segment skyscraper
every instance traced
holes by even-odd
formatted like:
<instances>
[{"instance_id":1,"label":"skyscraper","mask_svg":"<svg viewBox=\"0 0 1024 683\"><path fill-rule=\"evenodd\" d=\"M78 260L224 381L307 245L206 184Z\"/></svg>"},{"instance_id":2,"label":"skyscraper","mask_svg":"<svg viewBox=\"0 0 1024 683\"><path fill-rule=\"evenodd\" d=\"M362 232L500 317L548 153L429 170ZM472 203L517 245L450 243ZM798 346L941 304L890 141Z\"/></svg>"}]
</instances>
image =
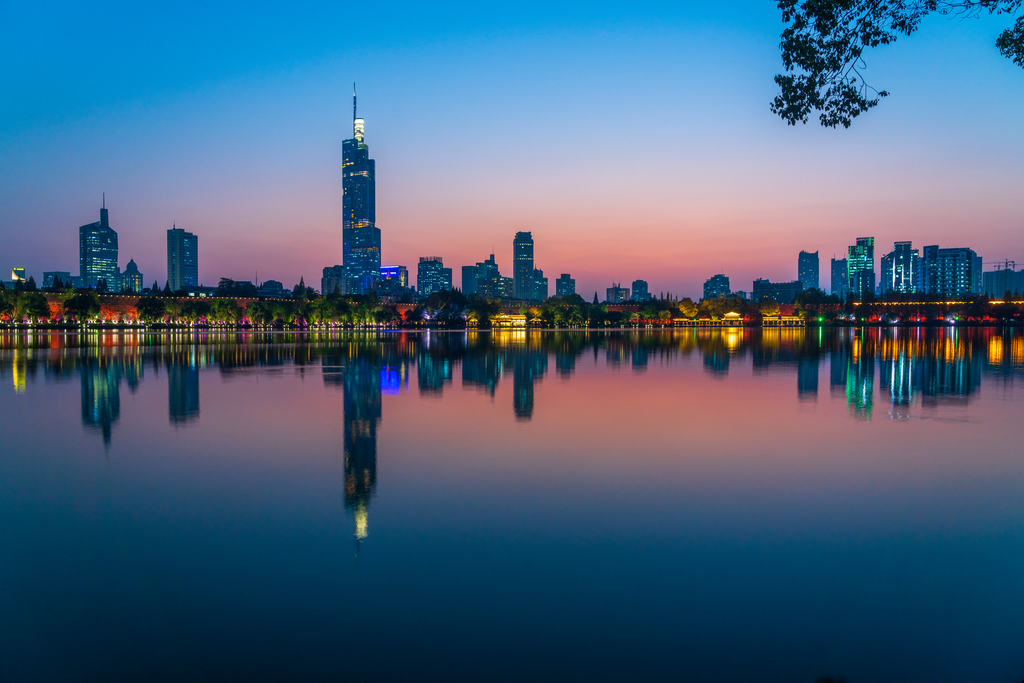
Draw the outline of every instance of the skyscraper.
<instances>
[{"instance_id":1,"label":"skyscraper","mask_svg":"<svg viewBox=\"0 0 1024 683\"><path fill-rule=\"evenodd\" d=\"M969 248L951 248L941 249L936 245L924 246L921 262L922 281L924 290L928 294L957 297L961 297L983 293L982 258Z\"/></svg>"},{"instance_id":2,"label":"skyscraper","mask_svg":"<svg viewBox=\"0 0 1024 683\"><path fill-rule=\"evenodd\" d=\"M875 286L874 253L874 237L861 237L856 240L856 245L848 247L848 263L849 291L860 298L866 293L874 294Z\"/></svg>"},{"instance_id":3,"label":"skyscraper","mask_svg":"<svg viewBox=\"0 0 1024 683\"><path fill-rule=\"evenodd\" d=\"M119 289L117 264L118 256L118 242L117 233L110 228L104 195L99 221L79 227L80 255L80 276L83 287L96 287L103 281L110 290Z\"/></svg>"},{"instance_id":4,"label":"skyscraper","mask_svg":"<svg viewBox=\"0 0 1024 683\"><path fill-rule=\"evenodd\" d=\"M831 294L838 296L844 299L849 291L848 262L846 258L840 259L835 259L834 256L831 260Z\"/></svg>"},{"instance_id":5,"label":"skyscraper","mask_svg":"<svg viewBox=\"0 0 1024 683\"><path fill-rule=\"evenodd\" d=\"M452 269L444 268L442 258L434 256L432 257L421 257L419 260L417 276L417 292L424 297L440 291L450 291L452 287Z\"/></svg>"},{"instance_id":6,"label":"skyscraper","mask_svg":"<svg viewBox=\"0 0 1024 683\"><path fill-rule=\"evenodd\" d=\"M167 283L171 291L177 291L185 287L195 287L199 285L198 278L198 243L197 236L182 229L177 229L176 225L167 231Z\"/></svg>"},{"instance_id":7,"label":"skyscraper","mask_svg":"<svg viewBox=\"0 0 1024 683\"><path fill-rule=\"evenodd\" d=\"M812 252L800 251L798 257L798 279L803 285L803 289L819 289L819 259L818 252Z\"/></svg>"},{"instance_id":8,"label":"skyscraper","mask_svg":"<svg viewBox=\"0 0 1024 683\"><path fill-rule=\"evenodd\" d=\"M631 300L639 302L647 302L651 297L649 291L648 282L639 279L632 282L631 289L632 289Z\"/></svg>"},{"instance_id":9,"label":"skyscraper","mask_svg":"<svg viewBox=\"0 0 1024 683\"><path fill-rule=\"evenodd\" d=\"M704 282L703 293L703 299L713 299L719 296L728 296L731 294L729 278L723 274L716 274Z\"/></svg>"},{"instance_id":10,"label":"skyscraper","mask_svg":"<svg viewBox=\"0 0 1024 683\"><path fill-rule=\"evenodd\" d=\"M353 138L343 141L343 263L349 284L348 293L365 294L373 290L375 281L379 278L381 262L381 230L375 226L375 161L369 158L368 147L364 141L365 131L364 119L357 118L355 87L353 97Z\"/></svg>"},{"instance_id":11,"label":"skyscraper","mask_svg":"<svg viewBox=\"0 0 1024 683\"><path fill-rule=\"evenodd\" d=\"M477 285L478 267L474 265L472 266L462 266L462 293L467 296L478 293Z\"/></svg>"},{"instance_id":12,"label":"skyscraper","mask_svg":"<svg viewBox=\"0 0 1024 683\"><path fill-rule=\"evenodd\" d=\"M891 292L907 294L916 292L920 280L918 250L911 248L911 242L906 241L902 242L895 242L893 251L883 256L880 261L881 265L881 276L880 287L882 295Z\"/></svg>"},{"instance_id":13,"label":"skyscraper","mask_svg":"<svg viewBox=\"0 0 1024 683\"><path fill-rule=\"evenodd\" d=\"M514 296L518 299L534 299L534 285L533 281L534 271L534 242L530 232L517 232L513 242L513 263Z\"/></svg>"},{"instance_id":14,"label":"skyscraper","mask_svg":"<svg viewBox=\"0 0 1024 683\"><path fill-rule=\"evenodd\" d=\"M562 274L556 281L556 295L560 297L570 296L576 294L576 286L575 279L571 278L569 274Z\"/></svg>"}]
</instances>

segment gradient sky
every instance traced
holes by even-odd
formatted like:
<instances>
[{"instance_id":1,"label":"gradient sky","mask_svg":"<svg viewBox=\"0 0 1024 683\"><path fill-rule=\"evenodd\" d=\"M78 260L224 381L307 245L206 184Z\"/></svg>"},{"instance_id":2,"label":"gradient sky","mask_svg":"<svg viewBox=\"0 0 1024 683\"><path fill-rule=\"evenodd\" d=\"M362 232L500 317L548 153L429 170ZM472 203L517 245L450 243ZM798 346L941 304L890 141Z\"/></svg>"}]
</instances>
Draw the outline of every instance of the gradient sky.
<instances>
[{"instance_id":1,"label":"gradient sky","mask_svg":"<svg viewBox=\"0 0 1024 683\"><path fill-rule=\"evenodd\" d=\"M828 260L861 235L874 235L879 256L896 240L975 248L986 260L1024 258L1024 71L1000 56L992 43L1009 18L929 19L918 34L868 54L869 81L893 94L846 131L787 125L769 112L779 60L780 13L771 1L722 3L351 3L252 3L215 7L202 3L2 3L0 22L10 28L0 50L0 274L23 265L40 280L43 270L78 270L77 227L97 219L102 191L119 237L122 268L133 257L148 282L166 280L166 231L173 223L200 235L200 280L208 286L225 277L319 284L322 267L341 262L341 140L351 136L351 83L357 80L370 150L377 163L377 209L384 263L414 267L420 256L439 255L456 271L495 252L504 274L511 275L511 241L517 229L534 232L537 264L551 280L570 271L585 297L618 281L649 280L651 291L697 296L706 277L724 271L735 289L750 290L753 277L794 280L799 249L822 252L822 285L828 285Z\"/></svg>"}]
</instances>

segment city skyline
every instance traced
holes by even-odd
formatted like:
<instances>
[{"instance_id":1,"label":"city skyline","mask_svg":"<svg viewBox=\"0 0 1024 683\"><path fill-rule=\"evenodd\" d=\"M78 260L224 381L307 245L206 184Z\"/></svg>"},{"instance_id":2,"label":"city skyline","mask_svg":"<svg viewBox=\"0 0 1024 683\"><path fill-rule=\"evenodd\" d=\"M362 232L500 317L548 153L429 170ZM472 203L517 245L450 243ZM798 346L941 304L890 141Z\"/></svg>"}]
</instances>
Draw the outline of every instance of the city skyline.
<instances>
[{"instance_id":1,"label":"city skyline","mask_svg":"<svg viewBox=\"0 0 1024 683\"><path fill-rule=\"evenodd\" d=\"M1024 136L1014 118L1022 100L1019 71L996 54L988 37L997 24L986 18L954 25L935 18L924 32L871 62L873 78L900 93L849 132L787 127L768 111L780 24L775 7L750 5L745 11L659 8L657 18L631 9L600 8L576 25L560 14L532 21L486 50L473 38L494 29L486 17L462 19L448 48L424 47L440 29L434 24L403 28L414 48L373 20L366 29L387 39L375 50L339 46L325 35L300 55L291 43L232 62L210 61L204 87L194 88L195 70L167 73L144 87L117 71L98 97L67 84L73 67L46 64L68 91L44 88L40 99L28 96L34 86L11 75L14 97L0 114L0 141L10 162L0 174L0 196L8 210L0 227L0 267L24 266L39 279L43 270L74 269L73 231L93 220L100 193L111 194L122 256L133 257L148 282L165 279L162 234L172 222L204 238L199 280L210 286L220 277L316 282L323 267L340 262L341 162L349 84L357 74L381 167L377 223L384 229L381 262L414 265L422 255L437 254L457 270L492 252L506 274L514 271L510 235L531 230L546 273L571 272L585 298L615 282L648 281L650 290L698 298L706 278L724 271L740 290L756 279L795 280L794 253L818 250L822 262L845 257L852 236L870 234L885 247L897 241L970 248L990 261L1021 258L1024 210L1013 196L1023 166ZM718 59L702 75L677 71L699 51L713 50ZM632 67L620 67L612 59L640 40L646 47ZM501 86L479 88L478 71L487 68L507 77ZM553 97L567 71L584 77L561 98ZM129 44L141 61L160 59L148 46ZM460 60L479 52L481 65L459 68ZM534 102L544 113L510 105L516 100ZM97 56L85 59L89 69L107 64ZM284 59L295 66L287 74L275 69ZM22 7L28 26L42 19ZM932 71L936 58L945 66L941 78ZM970 102L958 110L949 98ZM954 29L961 40L944 41ZM96 156L108 159L97 172Z\"/></svg>"}]
</instances>

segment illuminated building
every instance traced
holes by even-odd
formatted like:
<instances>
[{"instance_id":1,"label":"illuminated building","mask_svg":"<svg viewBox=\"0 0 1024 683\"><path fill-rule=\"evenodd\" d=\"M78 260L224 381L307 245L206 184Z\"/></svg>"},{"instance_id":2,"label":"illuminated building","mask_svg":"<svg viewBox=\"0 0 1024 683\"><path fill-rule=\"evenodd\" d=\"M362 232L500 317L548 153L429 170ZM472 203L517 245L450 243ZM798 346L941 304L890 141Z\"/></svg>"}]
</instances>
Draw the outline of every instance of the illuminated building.
<instances>
[{"instance_id":1,"label":"illuminated building","mask_svg":"<svg viewBox=\"0 0 1024 683\"><path fill-rule=\"evenodd\" d=\"M144 279L133 259L128 262L124 272L121 275L121 288L133 292L137 293L141 292L144 286Z\"/></svg>"},{"instance_id":2,"label":"illuminated building","mask_svg":"<svg viewBox=\"0 0 1024 683\"><path fill-rule=\"evenodd\" d=\"M556 280L556 295L560 297L570 296L576 294L576 284L575 279L571 278L570 274L564 273Z\"/></svg>"},{"instance_id":3,"label":"illuminated building","mask_svg":"<svg viewBox=\"0 0 1024 683\"><path fill-rule=\"evenodd\" d=\"M543 271L539 269L534 269L532 276L533 291L530 298L536 301L545 301L548 297L548 278L544 276Z\"/></svg>"},{"instance_id":4,"label":"illuminated building","mask_svg":"<svg viewBox=\"0 0 1024 683\"><path fill-rule=\"evenodd\" d=\"M393 281L400 288L409 288L408 270L405 266L397 265L391 266L381 266L380 271L380 278L383 280Z\"/></svg>"},{"instance_id":5,"label":"illuminated building","mask_svg":"<svg viewBox=\"0 0 1024 683\"><path fill-rule=\"evenodd\" d=\"M728 296L731 294L729 278L723 274L717 274L705 281L703 288L703 299L713 299L722 296Z\"/></svg>"},{"instance_id":6,"label":"illuminated building","mask_svg":"<svg viewBox=\"0 0 1024 683\"><path fill-rule=\"evenodd\" d=\"M802 284L804 289L819 289L819 259L818 252L812 252L800 251L798 257L798 279Z\"/></svg>"},{"instance_id":7,"label":"illuminated building","mask_svg":"<svg viewBox=\"0 0 1024 683\"><path fill-rule=\"evenodd\" d=\"M431 257L420 257L417 274L417 290L421 297L426 297L438 292L452 290L452 270L443 266L442 257L433 256Z\"/></svg>"},{"instance_id":8,"label":"illuminated building","mask_svg":"<svg viewBox=\"0 0 1024 683\"><path fill-rule=\"evenodd\" d=\"M766 299L773 300L780 304L792 304L803 289L801 281L796 281L780 283L773 283L766 279L758 279L753 282L752 298L754 302L760 302Z\"/></svg>"},{"instance_id":9,"label":"illuminated building","mask_svg":"<svg viewBox=\"0 0 1024 683\"><path fill-rule=\"evenodd\" d=\"M514 279L501 276L493 253L488 260L476 264L477 277L476 282L476 293L486 298L501 299L514 299Z\"/></svg>"},{"instance_id":10,"label":"illuminated building","mask_svg":"<svg viewBox=\"0 0 1024 683\"><path fill-rule=\"evenodd\" d=\"M631 301L641 302L645 302L649 300L651 296L648 290L648 285L647 281L641 280L636 280L632 282L631 289L632 290L631 297Z\"/></svg>"},{"instance_id":11,"label":"illuminated building","mask_svg":"<svg viewBox=\"0 0 1024 683\"><path fill-rule=\"evenodd\" d=\"M12 269L11 274L11 278L12 282L23 282L27 280L26 273L26 268L16 267Z\"/></svg>"},{"instance_id":12,"label":"illuminated building","mask_svg":"<svg viewBox=\"0 0 1024 683\"><path fill-rule=\"evenodd\" d=\"M889 292L908 294L916 292L920 280L919 267L920 261L917 249L911 249L911 242L906 241L902 242L895 242L893 251L881 257L881 293L885 294Z\"/></svg>"},{"instance_id":13,"label":"illuminated building","mask_svg":"<svg viewBox=\"0 0 1024 683\"><path fill-rule=\"evenodd\" d=\"M849 287L849 291L858 297L862 297L865 293L874 293L876 277L874 267L874 237L861 237L856 239L856 245L848 247L848 263L847 263Z\"/></svg>"},{"instance_id":14,"label":"illuminated building","mask_svg":"<svg viewBox=\"0 0 1024 683\"><path fill-rule=\"evenodd\" d=\"M950 297L964 297L983 292L982 258L969 248L952 248L940 249L937 244L923 247L920 264L922 285L925 293Z\"/></svg>"},{"instance_id":15,"label":"illuminated building","mask_svg":"<svg viewBox=\"0 0 1024 683\"><path fill-rule=\"evenodd\" d=\"M353 92L353 138L343 141L343 264L348 282L342 293L365 294L374 290L376 280L380 277L381 255L381 231L375 225L375 161L369 158L368 147L365 141L365 122L356 116L356 96Z\"/></svg>"},{"instance_id":16,"label":"illuminated building","mask_svg":"<svg viewBox=\"0 0 1024 683\"><path fill-rule=\"evenodd\" d=\"M104 201L100 213L100 221L79 227L80 267L81 286L86 287L97 287L101 282L105 283L108 289L116 291L118 287L117 276L118 244L117 233L109 227L108 214Z\"/></svg>"},{"instance_id":17,"label":"illuminated building","mask_svg":"<svg viewBox=\"0 0 1024 683\"><path fill-rule=\"evenodd\" d=\"M832 258L831 263L831 294L836 295L844 299L849 291L848 267L848 263L847 259L838 259Z\"/></svg>"},{"instance_id":18,"label":"illuminated building","mask_svg":"<svg viewBox=\"0 0 1024 683\"><path fill-rule=\"evenodd\" d=\"M618 284L613 283L612 287L606 288L606 302L613 304L622 303L629 300L630 294L629 288L623 288Z\"/></svg>"},{"instance_id":19,"label":"illuminated building","mask_svg":"<svg viewBox=\"0 0 1024 683\"><path fill-rule=\"evenodd\" d=\"M533 279L534 275L534 241L530 232L517 232L513 242L513 264L514 298L528 300L534 298L535 291Z\"/></svg>"},{"instance_id":20,"label":"illuminated building","mask_svg":"<svg viewBox=\"0 0 1024 683\"><path fill-rule=\"evenodd\" d=\"M197 236L182 229L177 229L176 225L167 231L167 284L173 293L188 287L199 287L198 274L198 241Z\"/></svg>"}]
</instances>

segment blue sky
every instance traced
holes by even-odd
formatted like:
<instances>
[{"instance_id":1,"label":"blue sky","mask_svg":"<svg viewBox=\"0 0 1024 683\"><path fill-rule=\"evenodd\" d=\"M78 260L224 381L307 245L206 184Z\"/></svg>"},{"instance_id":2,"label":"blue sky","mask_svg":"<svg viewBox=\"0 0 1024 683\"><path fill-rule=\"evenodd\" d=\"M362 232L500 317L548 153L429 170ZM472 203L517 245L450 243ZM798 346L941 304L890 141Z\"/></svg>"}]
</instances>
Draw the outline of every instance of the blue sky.
<instances>
[{"instance_id":1,"label":"blue sky","mask_svg":"<svg viewBox=\"0 0 1024 683\"><path fill-rule=\"evenodd\" d=\"M992 42L1008 19L928 20L918 34L868 55L868 75L894 94L847 132L787 126L767 109L775 90L781 17L772 2L658 4L317 4L173 5L123 3L0 5L0 19L13 29L2 47L0 115L0 269L77 270L77 225L97 219L100 192L106 192L124 263L133 256L149 281L166 279L164 231L174 222L200 235L200 278L209 285L222 277L318 281L321 268L340 262L340 146L350 134L350 83L357 80L370 149L378 164L378 222L383 232L385 262L414 265L419 256L440 254L455 271L494 252L509 272L512 234L533 230L539 266L552 278L571 271L585 292L641 277L656 291L695 295L708 275L726 271L741 290L755 277L793 279L798 249L820 250L824 259L862 235L876 235L881 255L895 239L976 248L986 258L1024 258L1020 182L1024 165L1024 71L999 56Z\"/></svg>"}]
</instances>

